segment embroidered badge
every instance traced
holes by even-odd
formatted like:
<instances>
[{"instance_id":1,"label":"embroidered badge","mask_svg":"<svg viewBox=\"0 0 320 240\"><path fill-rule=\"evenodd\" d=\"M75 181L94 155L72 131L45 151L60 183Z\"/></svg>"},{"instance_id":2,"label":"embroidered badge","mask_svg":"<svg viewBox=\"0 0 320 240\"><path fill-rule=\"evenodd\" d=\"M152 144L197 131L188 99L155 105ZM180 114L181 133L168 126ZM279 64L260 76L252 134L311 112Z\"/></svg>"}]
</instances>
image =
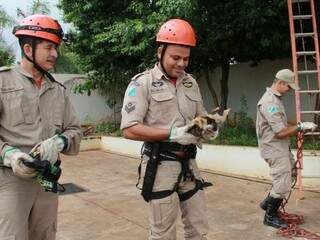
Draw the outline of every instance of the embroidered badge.
<instances>
[{"instance_id":1,"label":"embroidered badge","mask_svg":"<svg viewBox=\"0 0 320 240\"><path fill-rule=\"evenodd\" d=\"M137 87L130 86L128 90L128 96L133 97L135 97L137 93L136 88Z\"/></svg>"},{"instance_id":2,"label":"embroidered badge","mask_svg":"<svg viewBox=\"0 0 320 240\"><path fill-rule=\"evenodd\" d=\"M152 86L153 86L157 88L158 88L162 86L163 86L164 83L160 81L154 81L153 83L152 81Z\"/></svg>"},{"instance_id":3,"label":"embroidered badge","mask_svg":"<svg viewBox=\"0 0 320 240\"><path fill-rule=\"evenodd\" d=\"M273 105L274 106L271 106L268 108L268 112L271 113L275 113L279 112L279 108L277 106Z\"/></svg>"},{"instance_id":4,"label":"embroidered badge","mask_svg":"<svg viewBox=\"0 0 320 240\"><path fill-rule=\"evenodd\" d=\"M143 86L142 83L137 82L139 81L133 81L132 84L138 87L139 87Z\"/></svg>"},{"instance_id":5,"label":"embroidered badge","mask_svg":"<svg viewBox=\"0 0 320 240\"><path fill-rule=\"evenodd\" d=\"M131 102L127 103L127 105L125 106L125 110L128 114L134 110L135 110L135 104Z\"/></svg>"},{"instance_id":6,"label":"embroidered badge","mask_svg":"<svg viewBox=\"0 0 320 240\"><path fill-rule=\"evenodd\" d=\"M193 85L193 83L191 82L183 82L183 85L187 88L191 88Z\"/></svg>"}]
</instances>

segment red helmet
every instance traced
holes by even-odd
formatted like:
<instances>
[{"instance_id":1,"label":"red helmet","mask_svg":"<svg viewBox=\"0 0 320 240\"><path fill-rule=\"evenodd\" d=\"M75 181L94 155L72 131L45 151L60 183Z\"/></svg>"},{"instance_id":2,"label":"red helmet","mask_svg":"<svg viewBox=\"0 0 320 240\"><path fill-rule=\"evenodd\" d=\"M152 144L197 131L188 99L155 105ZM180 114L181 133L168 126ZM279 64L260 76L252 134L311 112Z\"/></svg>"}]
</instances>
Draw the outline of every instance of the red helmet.
<instances>
[{"instance_id":1,"label":"red helmet","mask_svg":"<svg viewBox=\"0 0 320 240\"><path fill-rule=\"evenodd\" d=\"M157 34L156 40L157 42L168 43L190 46L192 47L196 46L196 36L194 30L190 24L187 21L179 19L170 19L162 25L158 33Z\"/></svg>"},{"instance_id":2,"label":"red helmet","mask_svg":"<svg viewBox=\"0 0 320 240\"><path fill-rule=\"evenodd\" d=\"M25 36L29 36L39 38L53 42L59 45L63 36L63 31L58 21L46 15L32 15L23 19L22 20L19 26L14 27L13 32L13 33L16 37Z\"/></svg>"}]
</instances>

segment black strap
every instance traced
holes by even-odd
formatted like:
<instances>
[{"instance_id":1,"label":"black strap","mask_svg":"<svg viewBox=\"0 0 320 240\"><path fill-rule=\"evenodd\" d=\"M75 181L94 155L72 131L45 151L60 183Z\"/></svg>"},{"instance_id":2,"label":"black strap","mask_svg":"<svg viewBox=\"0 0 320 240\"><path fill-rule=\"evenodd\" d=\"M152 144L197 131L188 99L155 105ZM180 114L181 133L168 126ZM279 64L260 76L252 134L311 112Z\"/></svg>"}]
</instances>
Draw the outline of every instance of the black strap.
<instances>
[{"instance_id":1,"label":"black strap","mask_svg":"<svg viewBox=\"0 0 320 240\"><path fill-rule=\"evenodd\" d=\"M196 145L182 145L177 143L161 142L157 142L153 143L145 142L142 148L142 155L146 155L150 158L147 163L141 194L145 201L149 201L153 199L160 199L169 196L174 192L178 192L178 186L183 177L184 180L188 179L195 180L194 176L189 166L190 159L195 158L196 152ZM177 161L181 163L181 171L178 176L177 180L173 189L172 190L168 190L153 192L153 188L158 166L160 161ZM138 168L139 175L138 181L136 185L137 187L141 176L141 162ZM183 157L178 156L178 153L183 153Z\"/></svg>"},{"instance_id":2,"label":"black strap","mask_svg":"<svg viewBox=\"0 0 320 240\"><path fill-rule=\"evenodd\" d=\"M57 29L48 28L44 28L40 26L32 25L25 25L21 26L15 26L12 33L14 34L19 30L26 30L35 31L40 31L50 33L55 35L62 39L62 38L64 34L62 28L60 27ZM57 23L60 25L58 22Z\"/></svg>"},{"instance_id":3,"label":"black strap","mask_svg":"<svg viewBox=\"0 0 320 240\"><path fill-rule=\"evenodd\" d=\"M203 190L203 188L208 187L213 185L213 184L209 182L205 182L202 180L195 179L195 184L196 182L195 188L184 193L178 193L179 199L181 202L190 199L193 195L197 193L198 190ZM151 197L152 201L154 199L161 199L169 196L178 190L176 186L173 190L166 190L162 191L152 192Z\"/></svg>"},{"instance_id":4,"label":"black strap","mask_svg":"<svg viewBox=\"0 0 320 240\"><path fill-rule=\"evenodd\" d=\"M159 161L160 146L160 142L155 142L157 143L154 143L151 150L151 154L146 167L144 179L142 189L141 195L143 196L144 200L148 202L152 199L152 195L153 187L157 171Z\"/></svg>"},{"instance_id":5,"label":"black strap","mask_svg":"<svg viewBox=\"0 0 320 240\"><path fill-rule=\"evenodd\" d=\"M51 82L55 82L61 86L65 89L67 88L61 83L55 80L53 76L47 71L45 70L37 64L35 57L35 52L37 45L35 36L32 40L32 56L33 60L29 58L26 54L24 54L25 58L30 62L33 63L34 68L36 69L42 74L47 76Z\"/></svg>"},{"instance_id":6,"label":"black strap","mask_svg":"<svg viewBox=\"0 0 320 240\"><path fill-rule=\"evenodd\" d=\"M185 201L192 197L193 195L197 193L198 190L203 190L203 181L196 179L195 180L195 188L184 193L178 194L179 196L179 200L181 201Z\"/></svg>"},{"instance_id":7,"label":"black strap","mask_svg":"<svg viewBox=\"0 0 320 240\"><path fill-rule=\"evenodd\" d=\"M166 190L162 191L152 192L151 197L150 201L151 200L158 199L161 199L169 196L175 192L175 190Z\"/></svg>"},{"instance_id":8,"label":"black strap","mask_svg":"<svg viewBox=\"0 0 320 240\"><path fill-rule=\"evenodd\" d=\"M156 142L160 144L160 152L180 152L185 151L192 152L196 152L197 148L196 149L196 145L192 144L187 145L183 145L178 143L172 142ZM144 142L144 147L145 149L149 149L153 147L154 142Z\"/></svg>"}]
</instances>

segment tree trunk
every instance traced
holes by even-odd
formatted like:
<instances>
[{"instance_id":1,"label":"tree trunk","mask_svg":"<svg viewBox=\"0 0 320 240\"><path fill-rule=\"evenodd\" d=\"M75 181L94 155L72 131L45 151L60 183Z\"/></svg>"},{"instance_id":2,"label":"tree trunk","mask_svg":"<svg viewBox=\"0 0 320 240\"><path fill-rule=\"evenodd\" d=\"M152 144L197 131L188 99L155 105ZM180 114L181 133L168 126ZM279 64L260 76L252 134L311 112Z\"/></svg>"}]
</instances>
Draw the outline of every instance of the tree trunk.
<instances>
[{"instance_id":1,"label":"tree trunk","mask_svg":"<svg viewBox=\"0 0 320 240\"><path fill-rule=\"evenodd\" d=\"M222 72L222 76L220 82L221 89L220 94L220 110L222 111L227 108L228 92L229 92L228 85L229 73L230 67L229 62L229 58L226 58L222 64L221 67Z\"/></svg>"},{"instance_id":2,"label":"tree trunk","mask_svg":"<svg viewBox=\"0 0 320 240\"><path fill-rule=\"evenodd\" d=\"M205 71L205 79L207 83L209 91L210 91L214 104L215 107L214 108L219 106L219 101L215 90L214 89L210 80L211 80L210 77L210 72L209 68L206 68Z\"/></svg>"}]
</instances>

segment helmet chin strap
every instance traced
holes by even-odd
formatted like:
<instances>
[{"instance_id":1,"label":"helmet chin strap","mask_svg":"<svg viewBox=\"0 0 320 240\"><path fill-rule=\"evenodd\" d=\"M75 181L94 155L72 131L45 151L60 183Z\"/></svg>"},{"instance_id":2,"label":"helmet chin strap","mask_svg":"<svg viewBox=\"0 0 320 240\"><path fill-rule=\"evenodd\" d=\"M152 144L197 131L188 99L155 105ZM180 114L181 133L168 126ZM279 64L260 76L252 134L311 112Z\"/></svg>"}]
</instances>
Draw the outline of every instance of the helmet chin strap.
<instances>
[{"instance_id":1,"label":"helmet chin strap","mask_svg":"<svg viewBox=\"0 0 320 240\"><path fill-rule=\"evenodd\" d=\"M167 71L165 69L164 65L163 64L163 59L165 52L167 48L167 44L163 44L163 47L161 53L160 59L160 63L162 70L169 79L172 77L167 73Z\"/></svg>"},{"instance_id":2,"label":"helmet chin strap","mask_svg":"<svg viewBox=\"0 0 320 240\"><path fill-rule=\"evenodd\" d=\"M32 56L33 60L29 58L26 54L24 54L26 58L29 62L33 63L34 68L36 69L42 74L48 77L51 82L55 82L57 83L65 89L67 88L61 83L55 80L53 76L47 71L45 70L36 63L35 54L36 46L36 44L37 46L35 37L33 40L32 38Z\"/></svg>"}]
</instances>

